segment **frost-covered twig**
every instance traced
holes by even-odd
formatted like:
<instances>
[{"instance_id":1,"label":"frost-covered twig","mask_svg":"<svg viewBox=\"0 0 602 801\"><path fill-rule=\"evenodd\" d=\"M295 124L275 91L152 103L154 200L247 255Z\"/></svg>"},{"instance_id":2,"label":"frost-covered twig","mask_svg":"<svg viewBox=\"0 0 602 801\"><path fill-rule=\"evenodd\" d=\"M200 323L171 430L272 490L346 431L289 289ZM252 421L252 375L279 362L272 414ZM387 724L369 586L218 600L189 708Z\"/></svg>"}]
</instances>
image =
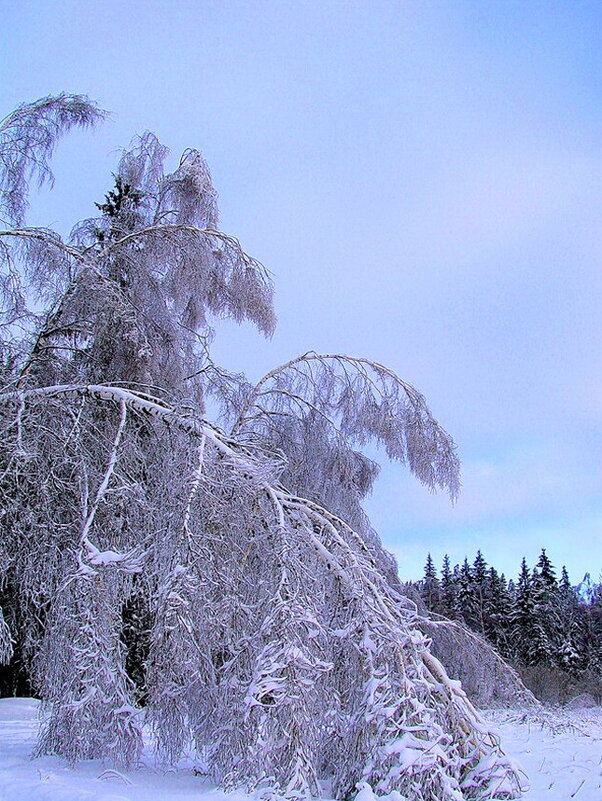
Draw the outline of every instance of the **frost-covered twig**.
<instances>
[{"instance_id":1,"label":"frost-covered twig","mask_svg":"<svg viewBox=\"0 0 602 801\"><path fill-rule=\"evenodd\" d=\"M98 488L91 507L84 522L80 537L80 543L83 550L78 559L82 572L89 572L90 568L83 562L83 553L90 564L103 564L123 560L123 555L111 551L102 552L90 541L89 536L99 505L104 499L117 462L119 446L120 446L127 419L127 406L122 398L119 405L120 409L120 418L104 475Z\"/></svg>"}]
</instances>

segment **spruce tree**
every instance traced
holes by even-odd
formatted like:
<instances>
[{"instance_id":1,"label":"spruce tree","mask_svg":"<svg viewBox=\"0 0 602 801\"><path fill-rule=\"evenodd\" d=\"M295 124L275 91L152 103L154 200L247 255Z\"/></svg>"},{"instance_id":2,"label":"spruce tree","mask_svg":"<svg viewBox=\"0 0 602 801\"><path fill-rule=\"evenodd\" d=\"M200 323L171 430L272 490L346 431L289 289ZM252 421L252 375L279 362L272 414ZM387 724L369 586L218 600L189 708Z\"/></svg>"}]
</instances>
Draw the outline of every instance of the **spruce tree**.
<instances>
[{"instance_id":1,"label":"spruce tree","mask_svg":"<svg viewBox=\"0 0 602 801\"><path fill-rule=\"evenodd\" d=\"M535 605L531 574L527 565L526 558L523 557L516 587L516 592L512 611L510 627L513 657L519 663L525 665L535 664L539 656L534 652Z\"/></svg>"},{"instance_id":2,"label":"spruce tree","mask_svg":"<svg viewBox=\"0 0 602 801\"><path fill-rule=\"evenodd\" d=\"M581 605L583 634L582 647L584 666L598 676L602 675L602 584L596 584L590 604Z\"/></svg>"},{"instance_id":3,"label":"spruce tree","mask_svg":"<svg viewBox=\"0 0 602 801\"><path fill-rule=\"evenodd\" d=\"M453 619L457 617L457 595L456 586L450 564L449 556L446 553L443 558L440 583L441 589L441 614L448 618Z\"/></svg>"},{"instance_id":4,"label":"spruce tree","mask_svg":"<svg viewBox=\"0 0 602 801\"><path fill-rule=\"evenodd\" d=\"M485 601L484 628L484 634L502 657L509 658L511 654L509 639L509 622L511 614L511 599L508 592L504 575L499 575L492 565L488 570L487 583L487 593Z\"/></svg>"},{"instance_id":5,"label":"spruce tree","mask_svg":"<svg viewBox=\"0 0 602 801\"><path fill-rule=\"evenodd\" d=\"M457 601L458 617L464 621L471 628L477 631L479 626L478 610L475 593L472 569L466 557L458 573L457 584L458 589L457 594Z\"/></svg>"},{"instance_id":6,"label":"spruce tree","mask_svg":"<svg viewBox=\"0 0 602 801\"><path fill-rule=\"evenodd\" d=\"M435 566L430 553L429 552L424 569L424 577L421 583L421 595L429 611L439 613L441 609L441 589Z\"/></svg>"},{"instance_id":7,"label":"spruce tree","mask_svg":"<svg viewBox=\"0 0 602 801\"><path fill-rule=\"evenodd\" d=\"M534 609L533 613L531 653L530 659L532 664L551 664L557 661L561 643L559 609L559 598L558 585L554 568L544 549L542 549L536 566L533 571L531 580Z\"/></svg>"},{"instance_id":8,"label":"spruce tree","mask_svg":"<svg viewBox=\"0 0 602 801\"><path fill-rule=\"evenodd\" d=\"M484 634L486 629L486 620L488 600L488 596L490 591L487 568L487 564L480 550L478 550L472 568L472 580L474 611L474 622L475 628L479 633Z\"/></svg>"},{"instance_id":9,"label":"spruce tree","mask_svg":"<svg viewBox=\"0 0 602 801\"><path fill-rule=\"evenodd\" d=\"M583 643L584 633L583 616L579 606L579 601L576 593L570 581L567 569L563 565L558 591L559 639L559 646L557 654L557 662L560 667L571 673L575 673L584 667L584 660Z\"/></svg>"}]
</instances>

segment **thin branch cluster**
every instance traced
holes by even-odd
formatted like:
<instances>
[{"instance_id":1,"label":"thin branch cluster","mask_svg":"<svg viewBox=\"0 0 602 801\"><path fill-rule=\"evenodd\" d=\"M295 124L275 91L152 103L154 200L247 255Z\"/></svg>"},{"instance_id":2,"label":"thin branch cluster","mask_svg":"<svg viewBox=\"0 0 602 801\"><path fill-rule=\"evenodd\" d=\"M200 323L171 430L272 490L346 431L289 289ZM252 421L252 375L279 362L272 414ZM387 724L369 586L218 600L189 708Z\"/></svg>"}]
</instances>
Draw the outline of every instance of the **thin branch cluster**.
<instances>
[{"instance_id":1,"label":"thin branch cluster","mask_svg":"<svg viewBox=\"0 0 602 801\"><path fill-rule=\"evenodd\" d=\"M62 94L55 97L46 97L32 104L22 104L0 122L0 219L4 218L8 223L18 226L23 224L28 205L27 199L29 183L34 179L39 187L48 182L52 184L53 176L49 165L57 140L72 127L92 127L106 115L84 96Z\"/></svg>"},{"instance_id":2,"label":"thin branch cluster","mask_svg":"<svg viewBox=\"0 0 602 801\"><path fill-rule=\"evenodd\" d=\"M352 799L362 787L401 801L449 801L516 798L520 791L518 776L462 690L430 652L415 605L403 596L392 558L386 554L359 505L375 478L377 467L356 449L373 440L410 468L427 487L458 491L458 464L451 438L435 423L421 395L383 366L369 360L310 353L272 371L255 386L213 364L208 353L212 320L221 316L251 320L266 335L274 328L270 281L264 269L217 227L216 197L205 162L196 151L186 151L175 173L164 175L165 149L147 133L122 158L98 218L78 225L68 243L46 230L26 228L13 214L13 227L0 232L7 270L24 270L32 291L46 292L49 310L30 333L8 325L0 395L0 598L0 658L7 662L16 648L43 703L44 715L37 752L61 754L70 761L102 757L119 765L135 764L141 752L143 723L152 726L161 758L172 765L192 745L217 783L292 799L319 797L327 786L335 798ZM202 418L203 400L210 394L222 405L222 429ZM21 108L21 125L44 125L39 104ZM8 205L16 180L7 175L2 202Z\"/></svg>"}]
</instances>

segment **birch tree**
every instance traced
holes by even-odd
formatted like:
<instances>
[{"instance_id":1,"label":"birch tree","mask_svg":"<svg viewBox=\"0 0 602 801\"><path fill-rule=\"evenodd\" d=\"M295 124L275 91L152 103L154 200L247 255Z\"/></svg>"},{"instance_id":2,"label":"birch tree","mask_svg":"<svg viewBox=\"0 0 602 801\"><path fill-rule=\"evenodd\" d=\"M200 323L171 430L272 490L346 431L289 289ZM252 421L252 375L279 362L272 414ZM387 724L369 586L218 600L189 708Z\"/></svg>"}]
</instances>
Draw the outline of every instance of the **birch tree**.
<instances>
[{"instance_id":1,"label":"birch tree","mask_svg":"<svg viewBox=\"0 0 602 801\"><path fill-rule=\"evenodd\" d=\"M97 217L77 224L66 240L53 231L25 226L28 184L53 180L48 162L58 138L70 128L98 123L103 113L84 97L63 95L20 107L0 124L0 248L3 304L0 409L1 584L18 613L6 607L0 621L0 658L11 658L10 622L18 619L20 640L44 713L37 753L58 753L71 761L94 757L132 766L140 756L143 722L153 728L161 757L173 764L191 743L205 755L211 775L222 785L294 798L319 796L326 780L337 798L352 798L361 788L414 801L515 798L519 778L466 696L430 651L415 605L403 596L392 557L385 552L360 505L378 472L360 448L374 440L429 488L458 492L458 462L451 437L436 423L420 393L378 362L332 354L307 353L270 372L255 385L213 363L209 345L220 317L251 321L266 336L275 326L270 277L218 224L216 195L206 163L198 151L186 150L173 173L166 170L167 150L148 132L124 151ZM134 686L124 643L127 613L135 602L147 620L145 658ZM203 417L209 395L222 414L215 423Z\"/></svg>"}]
</instances>

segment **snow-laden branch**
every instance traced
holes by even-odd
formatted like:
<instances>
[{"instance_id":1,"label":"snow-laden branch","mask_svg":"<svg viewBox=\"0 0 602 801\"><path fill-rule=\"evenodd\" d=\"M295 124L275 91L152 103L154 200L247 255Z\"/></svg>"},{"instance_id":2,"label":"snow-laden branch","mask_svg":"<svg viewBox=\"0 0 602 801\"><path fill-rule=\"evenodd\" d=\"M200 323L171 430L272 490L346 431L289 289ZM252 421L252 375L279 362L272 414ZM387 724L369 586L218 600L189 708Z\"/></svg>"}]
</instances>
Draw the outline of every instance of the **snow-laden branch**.
<instances>
[{"instance_id":1,"label":"snow-laden branch","mask_svg":"<svg viewBox=\"0 0 602 801\"><path fill-rule=\"evenodd\" d=\"M61 252L83 265L90 265L91 261L83 254L78 249L65 244L58 235L45 229L37 228L16 228L8 230L0 230L0 237L31 240L35 240Z\"/></svg>"},{"instance_id":2,"label":"snow-laden branch","mask_svg":"<svg viewBox=\"0 0 602 801\"><path fill-rule=\"evenodd\" d=\"M326 436L331 453L338 452L338 459L331 462L344 472L346 483L355 483L359 494L364 496L372 484L368 469L358 470L358 458L351 450L353 445L364 445L371 440L383 446L389 458L407 463L413 473L430 489L445 488L453 501L459 492L459 465L453 440L434 419L421 393L383 365L365 358L309 352L270 371L247 393L231 431L234 436L253 431L265 433L270 427L269 418L271 414L291 415L288 423L273 430L273 439L285 451L317 449ZM303 486L304 478L291 472L288 481L305 494L312 494L313 488Z\"/></svg>"},{"instance_id":3,"label":"snow-laden branch","mask_svg":"<svg viewBox=\"0 0 602 801\"><path fill-rule=\"evenodd\" d=\"M169 537L156 537L148 548L144 568L148 580L157 583L152 602L153 618L147 685L150 715L164 753L175 760L187 743L188 726L202 742L213 743L213 772L225 785L255 788L271 776L283 795L318 793L319 765L326 760L332 767L337 795L352 796L356 782L365 781L381 796L396 790L414 798L428 780L437 799L471 798L469 785L496 798L492 782L503 779L508 798L517 793L518 779L475 709L428 650L428 641L418 629L419 616L387 581L361 536L345 521L316 502L289 492L277 483L278 465L200 418L182 412L162 400L118 386L91 384L49 386L0 394L0 406L14 405L21 418L22 440L28 435L28 415L60 416L71 397L112 404L120 410L97 489L80 534L89 565L103 571L103 583L109 580L108 563L99 557L114 550L91 545L89 533L101 504L126 475L119 467L129 419L144 415L183 435L192 468L181 477L181 500L166 507ZM337 723L310 717L324 705L331 704ZM55 742L61 733L61 711L42 742ZM96 673L85 659L79 669L86 688ZM85 636L90 649L103 634L92 628ZM62 589L65 599L78 588L77 579ZM161 527L161 508L153 513L153 526ZM90 697L82 708L91 716L94 702ZM108 684L110 693L122 693L121 684ZM130 732L126 739L134 749L137 738ZM275 597L267 588L274 581L277 589Z\"/></svg>"},{"instance_id":4,"label":"snow-laden branch","mask_svg":"<svg viewBox=\"0 0 602 801\"><path fill-rule=\"evenodd\" d=\"M21 105L0 122L0 212L8 215L10 222L21 225L27 208L27 197L28 183L34 178L39 186L54 182L49 162L58 140L73 127L92 127L107 115L85 96L62 93L57 96L43 98L33 103Z\"/></svg>"},{"instance_id":5,"label":"snow-laden branch","mask_svg":"<svg viewBox=\"0 0 602 801\"><path fill-rule=\"evenodd\" d=\"M188 234L194 237L201 237L210 240L214 239L232 248L238 255L245 266L257 271L267 279L267 272L263 266L253 258L246 254L237 238L215 229L206 228L202 229L191 225L175 224L156 224L139 229L120 237L95 253L95 258L100 261L126 244L139 239L155 237L161 239L173 233L181 233ZM84 253L89 252L96 245L85 249Z\"/></svg>"},{"instance_id":6,"label":"snow-laden branch","mask_svg":"<svg viewBox=\"0 0 602 801\"><path fill-rule=\"evenodd\" d=\"M125 557L112 551L101 552L88 538L99 506L104 499L118 459L118 451L122 440L127 418L127 406L122 399L120 403L120 419L109 456L108 463L102 480L98 488L91 507L84 522L80 537L82 553L79 557L80 568L82 572L91 573L95 572L83 561L84 554L88 562L93 565L97 565L120 561Z\"/></svg>"},{"instance_id":7,"label":"snow-laden branch","mask_svg":"<svg viewBox=\"0 0 602 801\"><path fill-rule=\"evenodd\" d=\"M122 387L89 384L91 385L56 385L27 390L18 390L0 394L0 405L11 403L21 404L29 399L42 398L55 398L63 396L82 397L90 397L113 402L161 419L165 422L199 438L203 438L232 463L250 476L265 477L265 460L257 460L247 447L241 445L232 438L222 433L208 422L189 415L184 415L173 407L159 399L151 399L145 394L140 394Z\"/></svg>"}]
</instances>

